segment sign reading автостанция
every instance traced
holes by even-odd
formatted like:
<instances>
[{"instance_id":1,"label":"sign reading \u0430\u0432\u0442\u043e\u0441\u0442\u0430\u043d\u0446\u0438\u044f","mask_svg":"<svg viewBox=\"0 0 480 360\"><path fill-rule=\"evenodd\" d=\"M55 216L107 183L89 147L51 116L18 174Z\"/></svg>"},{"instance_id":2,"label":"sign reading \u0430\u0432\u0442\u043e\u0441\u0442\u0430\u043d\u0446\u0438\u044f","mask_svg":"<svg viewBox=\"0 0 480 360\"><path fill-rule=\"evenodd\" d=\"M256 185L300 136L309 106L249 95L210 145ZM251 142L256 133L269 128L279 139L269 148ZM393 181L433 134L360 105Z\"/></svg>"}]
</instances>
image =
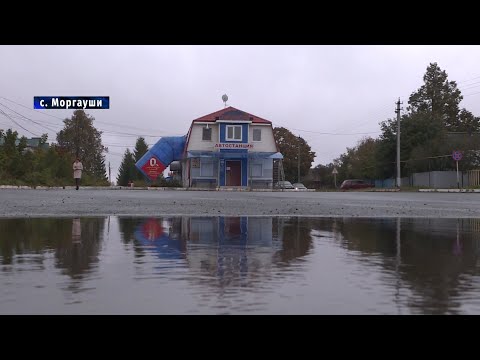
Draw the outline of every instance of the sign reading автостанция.
<instances>
[{"instance_id":1,"label":"sign reading \u0430\u0432\u0442\u043e\u0441\u0442\u0430\u043d\u0446\u0438\u044f","mask_svg":"<svg viewBox=\"0 0 480 360\"><path fill-rule=\"evenodd\" d=\"M91 97L83 96L34 96L34 109L109 109L109 96L89 96Z\"/></svg>"},{"instance_id":2,"label":"sign reading \u0430\u0432\u0442\u043e\u0441\u0442\u0430\u043d\u0446\u0438\u044f","mask_svg":"<svg viewBox=\"0 0 480 360\"><path fill-rule=\"evenodd\" d=\"M232 148L247 149L251 149L254 147L253 144L243 143L216 143L214 146L214 148Z\"/></svg>"}]
</instances>

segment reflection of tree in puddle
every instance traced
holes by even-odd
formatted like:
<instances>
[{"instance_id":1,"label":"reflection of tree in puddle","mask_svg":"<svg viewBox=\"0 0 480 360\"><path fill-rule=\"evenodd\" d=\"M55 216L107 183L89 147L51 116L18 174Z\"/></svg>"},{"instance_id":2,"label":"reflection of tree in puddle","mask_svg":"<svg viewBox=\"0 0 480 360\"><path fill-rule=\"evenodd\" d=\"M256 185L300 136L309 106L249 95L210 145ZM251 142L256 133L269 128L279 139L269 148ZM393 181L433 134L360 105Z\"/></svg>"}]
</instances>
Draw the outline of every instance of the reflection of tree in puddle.
<instances>
[{"instance_id":1,"label":"reflection of tree in puddle","mask_svg":"<svg viewBox=\"0 0 480 360\"><path fill-rule=\"evenodd\" d=\"M63 273L74 279L82 279L84 274L90 271L93 264L97 262L100 245L100 240L106 218L89 218L61 219L40 218L36 219L10 219L0 220L0 256L2 263L16 265L29 260L43 266L48 253L54 253L56 267L63 270ZM37 254L41 256L18 256Z\"/></svg>"},{"instance_id":2,"label":"reflection of tree in puddle","mask_svg":"<svg viewBox=\"0 0 480 360\"><path fill-rule=\"evenodd\" d=\"M105 218L84 218L80 219L70 219L71 225L71 235L70 239L59 240L57 244L56 258L58 267L64 269L65 273L74 278L82 278L83 274L91 270L92 264L98 263L98 257L100 250L100 242L104 227L105 222Z\"/></svg>"},{"instance_id":3,"label":"reflection of tree in puddle","mask_svg":"<svg viewBox=\"0 0 480 360\"><path fill-rule=\"evenodd\" d=\"M282 248L276 253L276 260L282 263L287 263L295 259L307 255L312 246L312 241L310 219L297 217L293 218L273 218L274 225L274 229L277 229L274 234L282 241Z\"/></svg>"},{"instance_id":4,"label":"reflection of tree in puddle","mask_svg":"<svg viewBox=\"0 0 480 360\"><path fill-rule=\"evenodd\" d=\"M72 222L72 242L75 243L81 243L81 225L80 218L74 218Z\"/></svg>"},{"instance_id":5,"label":"reflection of tree in puddle","mask_svg":"<svg viewBox=\"0 0 480 360\"><path fill-rule=\"evenodd\" d=\"M373 266L381 265L386 275L394 275L401 282L392 284L391 276L384 276L388 286L395 287L397 292L402 294L397 301L410 308L413 312L442 314L459 312L462 297L474 287L475 278L464 276L475 274L479 255L479 219L402 219L334 219L334 237L343 248L355 251L357 260ZM332 221L328 219L319 219L311 224L314 229L325 230L332 229Z\"/></svg>"}]
</instances>

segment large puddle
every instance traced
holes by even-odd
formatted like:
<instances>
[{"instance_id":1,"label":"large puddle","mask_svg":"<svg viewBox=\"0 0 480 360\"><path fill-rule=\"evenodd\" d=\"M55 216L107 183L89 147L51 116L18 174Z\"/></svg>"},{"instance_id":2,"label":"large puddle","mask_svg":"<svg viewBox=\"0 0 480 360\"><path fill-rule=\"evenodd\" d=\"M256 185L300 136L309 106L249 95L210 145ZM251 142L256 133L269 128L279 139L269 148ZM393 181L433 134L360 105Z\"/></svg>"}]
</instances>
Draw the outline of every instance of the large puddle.
<instances>
[{"instance_id":1,"label":"large puddle","mask_svg":"<svg viewBox=\"0 0 480 360\"><path fill-rule=\"evenodd\" d=\"M179 217L136 218L112 216L108 217L70 218L0 219L0 314L480 314L480 219L384 219L281 217Z\"/></svg>"}]
</instances>

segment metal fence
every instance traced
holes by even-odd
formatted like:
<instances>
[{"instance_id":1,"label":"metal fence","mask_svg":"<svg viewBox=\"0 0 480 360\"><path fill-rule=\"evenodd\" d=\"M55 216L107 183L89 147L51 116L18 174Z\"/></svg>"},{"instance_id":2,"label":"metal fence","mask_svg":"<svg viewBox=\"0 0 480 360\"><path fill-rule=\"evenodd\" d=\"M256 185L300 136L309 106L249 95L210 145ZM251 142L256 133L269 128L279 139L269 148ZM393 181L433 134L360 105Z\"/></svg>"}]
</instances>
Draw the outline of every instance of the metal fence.
<instances>
[{"instance_id":1,"label":"metal fence","mask_svg":"<svg viewBox=\"0 0 480 360\"><path fill-rule=\"evenodd\" d=\"M456 171L432 171L430 172L414 173L407 177L401 178L401 185L404 186L418 187L435 188L457 188L457 175ZM467 171L459 172L459 183L460 187L473 187L480 186L480 170L471 170ZM392 178L387 179L379 179L375 180L375 188L392 188L396 187L396 179Z\"/></svg>"}]
</instances>

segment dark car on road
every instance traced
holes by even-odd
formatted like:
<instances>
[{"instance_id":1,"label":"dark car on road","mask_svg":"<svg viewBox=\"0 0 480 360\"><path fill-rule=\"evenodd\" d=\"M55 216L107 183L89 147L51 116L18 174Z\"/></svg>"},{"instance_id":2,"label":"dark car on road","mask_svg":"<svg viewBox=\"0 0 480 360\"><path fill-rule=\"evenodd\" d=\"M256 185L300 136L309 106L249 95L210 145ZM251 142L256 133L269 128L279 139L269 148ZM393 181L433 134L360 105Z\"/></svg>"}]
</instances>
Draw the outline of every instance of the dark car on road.
<instances>
[{"instance_id":1,"label":"dark car on road","mask_svg":"<svg viewBox=\"0 0 480 360\"><path fill-rule=\"evenodd\" d=\"M288 181L280 181L275 184L274 188L285 189L294 189L294 186Z\"/></svg>"},{"instance_id":2,"label":"dark car on road","mask_svg":"<svg viewBox=\"0 0 480 360\"><path fill-rule=\"evenodd\" d=\"M375 186L374 185L363 180L355 179L348 179L350 180L345 180L341 185L340 189L342 190L359 189L372 188Z\"/></svg>"}]
</instances>

